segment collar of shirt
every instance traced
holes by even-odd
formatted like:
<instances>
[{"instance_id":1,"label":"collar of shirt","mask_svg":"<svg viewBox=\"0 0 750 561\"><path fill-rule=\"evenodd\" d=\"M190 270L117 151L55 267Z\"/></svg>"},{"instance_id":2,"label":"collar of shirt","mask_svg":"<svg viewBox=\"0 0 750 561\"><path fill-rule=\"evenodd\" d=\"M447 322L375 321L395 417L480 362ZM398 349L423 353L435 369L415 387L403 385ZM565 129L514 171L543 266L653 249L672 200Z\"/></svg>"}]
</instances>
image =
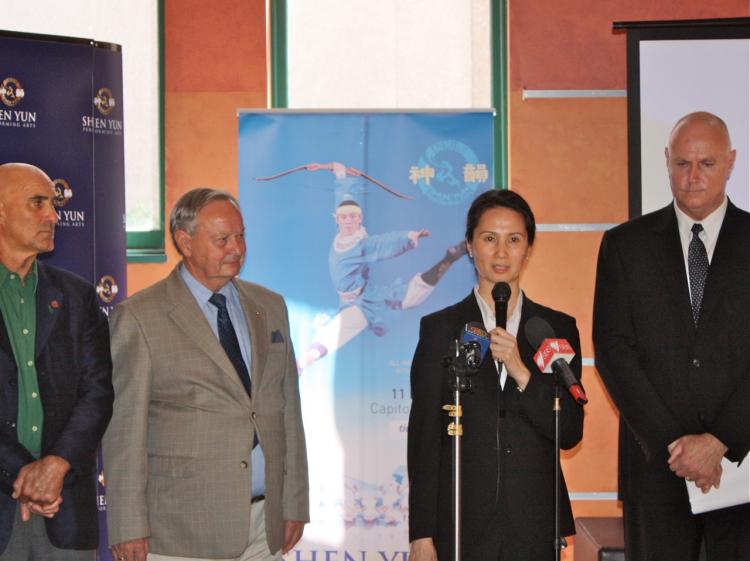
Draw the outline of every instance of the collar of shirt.
<instances>
[{"instance_id":1,"label":"collar of shirt","mask_svg":"<svg viewBox=\"0 0 750 561\"><path fill-rule=\"evenodd\" d=\"M494 309L480 296L478 285L474 286L474 294L482 315L483 322L485 329L489 332L496 327L496 319ZM506 325L506 330L516 338L520 326L521 312L523 300L523 292L520 292L516 304ZM507 378L507 371L504 364L500 373L500 385L503 389ZM497 368L497 361L495 363Z\"/></svg>"},{"instance_id":2,"label":"collar of shirt","mask_svg":"<svg viewBox=\"0 0 750 561\"><path fill-rule=\"evenodd\" d=\"M704 243L707 252L709 263L711 262L718 237L728 206L728 197L725 196L721 205L705 218L701 221L697 221L691 218L679 208L675 201L673 204L676 214L681 244L687 271L687 258L689 245L693 235L691 230L694 223L700 223L703 227L703 231L698 235Z\"/></svg>"},{"instance_id":3,"label":"collar of shirt","mask_svg":"<svg viewBox=\"0 0 750 561\"><path fill-rule=\"evenodd\" d=\"M202 309L207 306L216 309L209 301L210 297L212 296L213 292L197 280L189 271L184 264L180 264L180 272L181 276L186 285ZM228 305L232 304L228 301L230 301L232 295L233 283L229 282L217 292L227 297Z\"/></svg>"},{"instance_id":4,"label":"collar of shirt","mask_svg":"<svg viewBox=\"0 0 750 561\"><path fill-rule=\"evenodd\" d=\"M19 279L19 285L22 285L18 274L10 270L0 262L0 288L4 287L8 280ZM23 281L23 286L27 285L30 281L32 284L31 288L34 293L36 292L38 278L37 269L38 264L35 259L31 268Z\"/></svg>"},{"instance_id":5,"label":"collar of shirt","mask_svg":"<svg viewBox=\"0 0 750 561\"><path fill-rule=\"evenodd\" d=\"M237 290L233 282L229 282L221 288L218 292L226 297L228 313L238 339L243 357L250 373L251 356L249 331ZM209 300L213 292L201 283L181 263L180 268L180 274L188 289L194 297L210 326L215 336L219 338L217 321L218 315L218 309Z\"/></svg>"}]
</instances>

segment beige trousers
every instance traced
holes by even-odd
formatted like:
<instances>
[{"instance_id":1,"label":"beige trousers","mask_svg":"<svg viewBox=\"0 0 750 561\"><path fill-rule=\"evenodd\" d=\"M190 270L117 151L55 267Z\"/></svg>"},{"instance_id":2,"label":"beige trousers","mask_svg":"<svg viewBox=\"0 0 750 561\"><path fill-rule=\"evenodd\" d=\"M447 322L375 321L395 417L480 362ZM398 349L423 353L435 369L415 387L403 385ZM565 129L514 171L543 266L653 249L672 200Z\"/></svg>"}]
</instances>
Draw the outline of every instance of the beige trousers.
<instances>
[{"instance_id":1,"label":"beige trousers","mask_svg":"<svg viewBox=\"0 0 750 561\"><path fill-rule=\"evenodd\" d=\"M228 559L205 559L190 557L175 557L149 553L147 559L149 561L280 561L282 558L280 550L277 554L271 554L267 544L265 526L264 501L260 501L251 505L251 526L249 531L248 546L240 557Z\"/></svg>"}]
</instances>

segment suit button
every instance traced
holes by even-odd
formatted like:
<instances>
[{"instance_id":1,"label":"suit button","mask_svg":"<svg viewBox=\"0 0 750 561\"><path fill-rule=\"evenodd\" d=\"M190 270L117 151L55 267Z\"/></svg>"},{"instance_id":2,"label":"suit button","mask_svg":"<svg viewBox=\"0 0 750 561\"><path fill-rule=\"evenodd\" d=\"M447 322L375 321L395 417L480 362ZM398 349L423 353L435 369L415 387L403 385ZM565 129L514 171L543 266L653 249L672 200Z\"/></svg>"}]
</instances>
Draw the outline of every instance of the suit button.
<instances>
[{"instance_id":1,"label":"suit button","mask_svg":"<svg viewBox=\"0 0 750 561\"><path fill-rule=\"evenodd\" d=\"M247 469L248 467L248 462L246 461L241 461L240 463L240 467L243 469Z\"/></svg>"},{"instance_id":2,"label":"suit button","mask_svg":"<svg viewBox=\"0 0 750 561\"><path fill-rule=\"evenodd\" d=\"M697 358L693 358L691 362L693 367L698 368L700 368L701 367L701 363L699 359Z\"/></svg>"},{"instance_id":3,"label":"suit button","mask_svg":"<svg viewBox=\"0 0 750 561\"><path fill-rule=\"evenodd\" d=\"M8 382L11 387L16 387L17 385L17 381L14 379L12 379L8 381Z\"/></svg>"},{"instance_id":4,"label":"suit button","mask_svg":"<svg viewBox=\"0 0 750 561\"><path fill-rule=\"evenodd\" d=\"M509 443L508 445L506 445L504 450L506 454L511 454L512 452L512 447Z\"/></svg>"},{"instance_id":5,"label":"suit button","mask_svg":"<svg viewBox=\"0 0 750 561\"><path fill-rule=\"evenodd\" d=\"M254 419L256 419L257 415L256 412L252 412L251 414L251 418Z\"/></svg>"}]
</instances>

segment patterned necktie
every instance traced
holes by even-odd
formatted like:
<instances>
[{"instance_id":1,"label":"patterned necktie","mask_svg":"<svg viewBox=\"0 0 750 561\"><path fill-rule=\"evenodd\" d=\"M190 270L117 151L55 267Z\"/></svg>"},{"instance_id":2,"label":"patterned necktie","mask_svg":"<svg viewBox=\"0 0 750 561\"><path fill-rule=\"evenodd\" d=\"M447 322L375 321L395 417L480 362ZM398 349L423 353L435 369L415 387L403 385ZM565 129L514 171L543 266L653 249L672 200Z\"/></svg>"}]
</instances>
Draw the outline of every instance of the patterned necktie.
<instances>
[{"instance_id":1,"label":"patterned necktie","mask_svg":"<svg viewBox=\"0 0 750 561\"><path fill-rule=\"evenodd\" d=\"M234 328L228 313L225 296L215 292L209 299L210 303L217 307L218 311L217 323L220 342L237 373L248 395L251 396L251 383L249 373L246 365L241 353L239 342ZM253 449L259 444L258 433L254 431Z\"/></svg>"},{"instance_id":2,"label":"patterned necktie","mask_svg":"<svg viewBox=\"0 0 750 561\"><path fill-rule=\"evenodd\" d=\"M691 228L693 236L690 242L688 250L688 265L692 312L695 326L697 326L699 321L700 311L709 265L706 249L704 244L698 235L703 229L702 224L696 223Z\"/></svg>"},{"instance_id":3,"label":"patterned necktie","mask_svg":"<svg viewBox=\"0 0 750 561\"><path fill-rule=\"evenodd\" d=\"M251 382L247 367L241 353L239 342L234 328L228 313L225 296L214 292L208 301L218 309L218 316L217 320L219 339L221 344L234 367L248 395L251 396Z\"/></svg>"}]
</instances>

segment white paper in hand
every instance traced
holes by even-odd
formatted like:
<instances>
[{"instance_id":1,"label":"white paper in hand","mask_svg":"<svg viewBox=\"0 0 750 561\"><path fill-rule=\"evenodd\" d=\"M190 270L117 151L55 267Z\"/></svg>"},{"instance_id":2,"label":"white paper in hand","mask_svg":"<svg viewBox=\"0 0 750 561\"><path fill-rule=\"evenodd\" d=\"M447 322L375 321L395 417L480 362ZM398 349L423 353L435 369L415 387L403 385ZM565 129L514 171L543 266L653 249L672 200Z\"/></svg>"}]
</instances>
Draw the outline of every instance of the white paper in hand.
<instances>
[{"instance_id":1,"label":"white paper in hand","mask_svg":"<svg viewBox=\"0 0 750 561\"><path fill-rule=\"evenodd\" d=\"M686 482L692 511L695 514L716 510L750 502L750 459L746 456L740 464L722 458L722 475L719 489L713 488L705 494L692 482Z\"/></svg>"}]
</instances>

